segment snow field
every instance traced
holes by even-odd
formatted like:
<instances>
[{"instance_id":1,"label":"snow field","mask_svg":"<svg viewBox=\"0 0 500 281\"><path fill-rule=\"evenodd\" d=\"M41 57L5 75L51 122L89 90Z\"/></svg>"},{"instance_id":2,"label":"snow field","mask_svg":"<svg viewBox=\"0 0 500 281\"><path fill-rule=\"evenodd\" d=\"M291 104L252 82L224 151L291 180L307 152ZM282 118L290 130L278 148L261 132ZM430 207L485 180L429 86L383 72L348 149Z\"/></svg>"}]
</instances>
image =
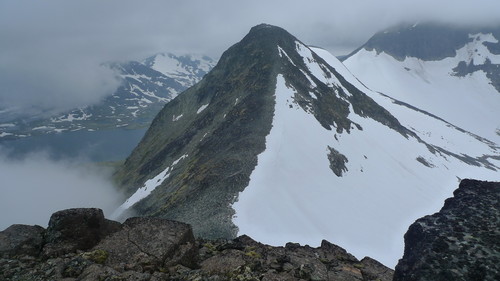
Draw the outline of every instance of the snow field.
<instances>
[{"instance_id":1,"label":"snow field","mask_svg":"<svg viewBox=\"0 0 500 281\"><path fill-rule=\"evenodd\" d=\"M471 36L474 40L459 50L456 56L438 61L425 61L408 56L404 61L400 62L384 52L377 54L376 50L368 51L363 49L343 62L349 70L367 86L373 90L381 92L394 98L436 115L461 128L500 144L500 137L495 131L500 125L500 116L498 112L500 105L500 94L491 84L484 71L478 71L464 77L453 76L453 70L461 60L467 63L472 61L476 64L483 63L487 57L494 63L500 63L500 55L492 55L482 43L483 41L496 42L492 35L477 34Z\"/></svg>"},{"instance_id":2,"label":"snow field","mask_svg":"<svg viewBox=\"0 0 500 281\"><path fill-rule=\"evenodd\" d=\"M471 177L487 180L498 180L497 172L469 165L455 158L431 153L426 146L413 137L406 138L397 132L371 119L358 116L351 111L349 119L361 125L362 130L353 129L350 133L337 134L334 130L325 130L313 116L294 103L295 89L287 87L283 75L278 75L276 89L276 104L271 132L266 138L266 150L258 156L258 164L250 177L250 183L233 205L236 214L232 221L239 227L239 234L246 234L261 242L273 245L283 245L289 241L318 246L323 238L341 246L358 257L370 256L391 267L395 266L404 249L403 237L409 225L422 216L436 212L442 207L444 201L458 186L459 178ZM425 141L458 154L468 154L476 157L497 152L472 136L458 131L447 123L400 105L394 104L392 100L367 89L334 57L324 52L320 55L350 82L361 89L392 113L405 126L416 133ZM328 146L334 148L349 159L346 165L348 171L341 177L337 177L329 167ZM317 79L334 87L338 82L326 78L323 68L314 61L310 52L300 46L307 67ZM434 167L428 167L415 159L422 158ZM284 51L277 49L283 57L289 58Z\"/></svg>"}]
</instances>

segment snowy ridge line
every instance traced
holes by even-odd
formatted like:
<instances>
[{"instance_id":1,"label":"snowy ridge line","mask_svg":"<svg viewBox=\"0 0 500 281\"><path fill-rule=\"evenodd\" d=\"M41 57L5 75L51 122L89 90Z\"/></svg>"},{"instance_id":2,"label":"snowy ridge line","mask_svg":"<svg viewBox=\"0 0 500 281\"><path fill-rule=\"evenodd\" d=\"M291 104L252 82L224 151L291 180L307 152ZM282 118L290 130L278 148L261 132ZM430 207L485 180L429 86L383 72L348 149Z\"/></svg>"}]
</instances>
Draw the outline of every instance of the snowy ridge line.
<instances>
[{"instance_id":1,"label":"snowy ridge line","mask_svg":"<svg viewBox=\"0 0 500 281\"><path fill-rule=\"evenodd\" d=\"M380 92L431 113L438 113L441 118L458 127L500 145L499 135L495 133L495 129L499 128L498 117L498 108L500 104L500 97L488 74L479 68L473 68L464 76L457 76L456 69L460 64L479 63L488 59L493 63L500 60L500 55L493 55L482 43L487 41L492 42L487 35L471 35L471 38L480 38L480 40L474 40L458 50L455 56L436 61L427 61L412 57L406 57L402 62L384 52L378 53L374 50L370 51L362 49L344 61L349 70L371 89ZM473 60L477 55L481 60Z\"/></svg>"},{"instance_id":2,"label":"snowy ridge line","mask_svg":"<svg viewBox=\"0 0 500 281\"><path fill-rule=\"evenodd\" d=\"M297 41L296 44L296 51L300 54L303 59L303 63L304 63L311 74L314 77L324 84L330 87L338 87L342 89L347 96L351 96L351 93L343 86L341 82L334 73L330 70L328 66L318 61L314 58L315 55L321 59L324 59L313 51L314 50L303 44ZM304 74L315 88L317 84L312 81L312 77L304 73ZM344 99L344 98L345 97L338 97ZM304 71L301 69L302 73Z\"/></svg>"},{"instance_id":3,"label":"snowy ridge line","mask_svg":"<svg viewBox=\"0 0 500 281\"><path fill-rule=\"evenodd\" d=\"M334 70L348 82L360 90L373 91L368 87L351 72L343 63L326 50L322 48L316 47L312 47L308 47L317 55L325 61L329 67L333 68Z\"/></svg>"},{"instance_id":4,"label":"snowy ridge line","mask_svg":"<svg viewBox=\"0 0 500 281\"><path fill-rule=\"evenodd\" d=\"M185 154L173 161L171 165L154 177L146 181L142 187L138 188L136 192L133 194L121 205L111 214L110 218L115 220L120 218L124 213L127 210L140 201L148 196L159 186L167 179L170 177L170 173L177 164L182 160L188 157L188 154Z\"/></svg>"},{"instance_id":5,"label":"snowy ridge line","mask_svg":"<svg viewBox=\"0 0 500 281\"><path fill-rule=\"evenodd\" d=\"M498 145L494 142L490 140L477 135L461 128L431 113L424 110L418 108L402 101L398 100L383 93L379 92L376 92L379 94L392 100L394 104L400 105L416 111L438 120L447 124L448 125L461 132L469 135L486 144L495 150L499 150L500 146Z\"/></svg>"},{"instance_id":6,"label":"snowy ridge line","mask_svg":"<svg viewBox=\"0 0 500 281\"><path fill-rule=\"evenodd\" d=\"M365 86L361 85L372 98L378 103L384 107L396 117L404 127L410 128L409 133L419 141L427 146L432 153L438 153L443 156L449 156L471 165L482 166L493 170L498 169L498 165L493 164L489 159L495 159L499 149L495 142L463 129L439 117L428 112L393 98L385 94L371 90ZM464 153L463 149L469 146L463 142L467 140L457 135L460 132L488 146L491 149L487 151L482 148L479 149L482 153L475 152L471 149ZM396 108L388 107L386 102L377 97L381 96L392 101L391 103L411 110L405 113ZM425 121L414 113L411 118L406 116L411 115L411 111L417 112L443 123L441 125L436 123L434 125L430 120ZM423 128L428 130L437 126L443 129L433 131L433 130L426 132L419 129L415 129L414 125L419 125L421 129ZM350 80L349 83L360 81L350 73L343 78ZM328 60L330 53L324 52L323 57L326 61L335 61L335 59ZM338 63L342 70L346 67L338 61ZM431 137L431 133L442 137L441 138ZM454 130L446 129L447 126ZM417 122L414 121L421 120Z\"/></svg>"}]
</instances>

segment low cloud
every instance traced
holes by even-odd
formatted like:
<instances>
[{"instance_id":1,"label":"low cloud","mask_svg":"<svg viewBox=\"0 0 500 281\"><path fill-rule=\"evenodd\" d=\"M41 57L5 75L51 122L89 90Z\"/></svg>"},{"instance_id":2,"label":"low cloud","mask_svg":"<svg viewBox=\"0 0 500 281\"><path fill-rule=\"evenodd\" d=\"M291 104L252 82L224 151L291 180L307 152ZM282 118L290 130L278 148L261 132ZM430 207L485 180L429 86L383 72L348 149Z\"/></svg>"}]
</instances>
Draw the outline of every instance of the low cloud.
<instances>
[{"instance_id":1,"label":"low cloud","mask_svg":"<svg viewBox=\"0 0 500 281\"><path fill-rule=\"evenodd\" d=\"M1 192L0 201L0 231L13 224L23 224L47 226L51 213L63 209L81 207L95 207L103 209L105 215L111 214L114 209L121 204L124 198L114 187L111 181L111 172L101 168L96 167L91 164L84 164L76 159L68 160L53 160L43 153L36 153L19 160L10 159L0 154L0 177L1 181L0 188Z\"/></svg>"},{"instance_id":2,"label":"low cloud","mask_svg":"<svg viewBox=\"0 0 500 281\"><path fill-rule=\"evenodd\" d=\"M432 1L381 0L377 1L353 0L318 0L306 2L292 2L283 0L269 1L260 0L250 1L217 0L167 1L95 0L77 1L55 0L41 1L5 0L0 2L0 109L7 107L29 114L60 111L96 103L114 92L120 83L113 72L100 65L112 61L139 60L160 51L202 53L218 58L228 47L237 42L255 25L263 22L280 26L286 29L305 43L323 47L337 55L346 54L360 46L376 32L403 21L413 22L417 21L434 20L458 24L499 24L500 0L458 1L454 0ZM31 206L33 202L27 201L30 197L19 194L47 196L72 190L85 196L108 185L102 177L93 177L88 173L65 162L53 162L37 155L32 163L28 159L12 163L0 158L0 174L2 178L2 191L16 195L18 199L5 202L7 196L2 196L2 207L19 205Z\"/></svg>"},{"instance_id":3,"label":"low cloud","mask_svg":"<svg viewBox=\"0 0 500 281\"><path fill-rule=\"evenodd\" d=\"M28 114L37 114L48 111L54 113L98 103L107 96L115 92L120 82L112 71L96 63L92 64L79 58L65 61L54 61L40 57L30 61L31 65L26 65L24 61L13 61L9 64L5 63L0 66L0 104L7 108L18 108Z\"/></svg>"},{"instance_id":4,"label":"low cloud","mask_svg":"<svg viewBox=\"0 0 500 281\"><path fill-rule=\"evenodd\" d=\"M101 68L99 64L111 61L142 59L157 52L202 53L217 58L229 47L240 40L252 26L262 23L268 23L283 27L306 43L324 47L336 55L346 54L363 44L376 32L403 21L435 20L461 24L499 24L500 1L494 0L459 1L452 0L434 1L429 0L413 1L389 0L370 1L360 0L318 0L306 2L292 2L283 0L271 1L258 0L245 2L228 0L161 1L157 0L145 1L116 0L104 1L93 0L79 1L50 0L46 1L3 0L0 6L0 107L18 107L29 112L39 110L59 111L97 102L117 89L118 83L111 71Z\"/></svg>"}]
</instances>

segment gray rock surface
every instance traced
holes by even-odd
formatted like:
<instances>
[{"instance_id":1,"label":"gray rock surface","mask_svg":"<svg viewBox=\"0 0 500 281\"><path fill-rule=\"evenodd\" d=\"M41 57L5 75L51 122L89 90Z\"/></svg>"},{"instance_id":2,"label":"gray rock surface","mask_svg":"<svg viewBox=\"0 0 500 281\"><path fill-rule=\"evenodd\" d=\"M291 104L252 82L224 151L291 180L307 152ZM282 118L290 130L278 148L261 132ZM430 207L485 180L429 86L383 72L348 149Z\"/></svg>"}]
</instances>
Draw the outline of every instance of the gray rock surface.
<instances>
[{"instance_id":1,"label":"gray rock surface","mask_svg":"<svg viewBox=\"0 0 500 281\"><path fill-rule=\"evenodd\" d=\"M137 217L127 219L124 223L122 229L100 242L94 249L104 250L110 254L105 264L114 268L142 268L151 271L156 271L176 264L180 264L189 267L194 267L196 264L197 249L195 245L196 244L191 227L183 223L156 218L141 218Z\"/></svg>"},{"instance_id":2,"label":"gray rock surface","mask_svg":"<svg viewBox=\"0 0 500 281\"><path fill-rule=\"evenodd\" d=\"M119 223L105 219L102 210L94 208L75 208L55 212L50 218L45 237L45 244L43 250L43 255L47 257L51 257L80 250L86 250L91 248L97 244L101 239L121 228Z\"/></svg>"},{"instance_id":3,"label":"gray rock surface","mask_svg":"<svg viewBox=\"0 0 500 281\"><path fill-rule=\"evenodd\" d=\"M4 256L9 257L20 255L28 255L35 256L39 254L42 248L43 244L43 238L45 231L44 227L38 226L32 226L15 224L9 227L0 233L0 257Z\"/></svg>"},{"instance_id":4,"label":"gray rock surface","mask_svg":"<svg viewBox=\"0 0 500 281\"><path fill-rule=\"evenodd\" d=\"M461 181L459 188L454 193L454 197L446 200L443 208L438 213L421 218L411 225L405 236L405 254L396 267L394 281L410 280L500 280L500 183L466 180Z\"/></svg>"}]
</instances>

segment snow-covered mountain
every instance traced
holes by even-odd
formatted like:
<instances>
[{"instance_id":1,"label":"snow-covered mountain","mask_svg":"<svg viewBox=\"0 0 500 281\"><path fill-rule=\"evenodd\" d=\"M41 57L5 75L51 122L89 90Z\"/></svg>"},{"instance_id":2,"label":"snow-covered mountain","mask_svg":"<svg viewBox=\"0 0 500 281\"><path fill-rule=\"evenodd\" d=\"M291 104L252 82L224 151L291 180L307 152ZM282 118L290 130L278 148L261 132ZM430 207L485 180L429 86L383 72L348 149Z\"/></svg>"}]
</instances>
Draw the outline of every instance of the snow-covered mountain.
<instances>
[{"instance_id":1,"label":"snow-covered mountain","mask_svg":"<svg viewBox=\"0 0 500 281\"><path fill-rule=\"evenodd\" d=\"M118 218L128 211L184 221L192 224L196 234L207 237L232 237L238 234L247 234L262 242L278 246L290 241L318 245L322 239L331 240L359 256L368 255L393 267L403 252L403 235L410 224L419 217L439 210L444 199L450 196L459 178L497 179L500 166L500 147L497 143L455 125L438 114L367 88L336 58L323 49L309 47L281 28L268 25L260 25L251 29L248 35L225 52L216 66L197 84L168 103L155 119L142 141L135 149L116 176L130 197L113 215Z\"/></svg>"},{"instance_id":2,"label":"snow-covered mountain","mask_svg":"<svg viewBox=\"0 0 500 281\"><path fill-rule=\"evenodd\" d=\"M215 63L210 57L197 55L176 55L169 53L161 53L143 60L143 64L169 77L173 78L186 88L191 86L198 82L215 64Z\"/></svg>"},{"instance_id":3,"label":"snow-covered mountain","mask_svg":"<svg viewBox=\"0 0 500 281\"><path fill-rule=\"evenodd\" d=\"M375 35L363 46L348 57L344 62L350 71L368 87L433 114L463 129L500 144L500 61L500 28L460 28L434 23L398 26Z\"/></svg>"},{"instance_id":4,"label":"snow-covered mountain","mask_svg":"<svg viewBox=\"0 0 500 281\"><path fill-rule=\"evenodd\" d=\"M181 92L199 81L216 63L208 56L186 55L178 56L168 53L161 53L146 59L141 62L133 61L122 63L110 63L106 65L115 71L122 83L115 93L96 105L76 109L49 117L25 116L21 118L10 118L13 114L0 114L0 139L8 139L69 131L110 129L119 128L135 128L148 126L154 117L164 105Z\"/></svg>"}]
</instances>

